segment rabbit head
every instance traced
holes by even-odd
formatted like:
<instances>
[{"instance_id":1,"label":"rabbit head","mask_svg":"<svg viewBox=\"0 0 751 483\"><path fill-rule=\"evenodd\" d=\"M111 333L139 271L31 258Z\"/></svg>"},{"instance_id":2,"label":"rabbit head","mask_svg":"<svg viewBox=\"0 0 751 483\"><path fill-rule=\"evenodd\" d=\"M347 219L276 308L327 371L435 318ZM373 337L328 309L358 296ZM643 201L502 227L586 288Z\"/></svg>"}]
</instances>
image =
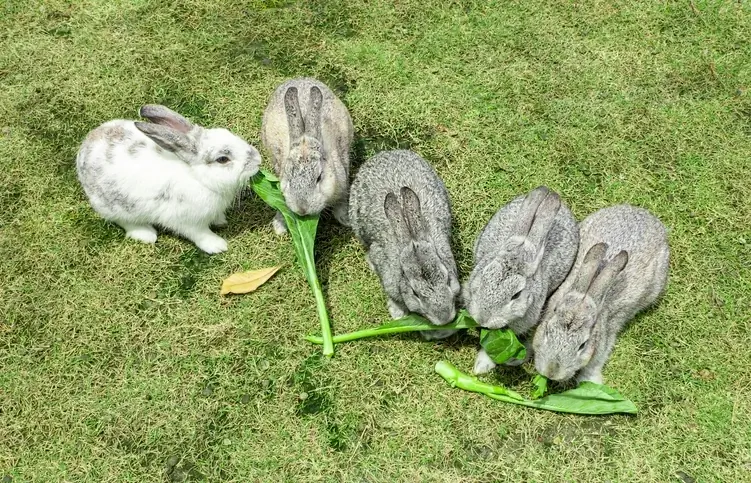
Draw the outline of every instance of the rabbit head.
<instances>
[{"instance_id":1,"label":"rabbit head","mask_svg":"<svg viewBox=\"0 0 751 483\"><path fill-rule=\"evenodd\" d=\"M548 295L538 293L534 288L536 276L541 269L543 256L545 251L545 240L552 227L561 205L559 196L545 187L539 187L527 195L522 204L510 237L498 248L498 252L478 261L467 285L465 297L468 302L468 311L480 326L492 329L504 328L515 321L524 318L536 297Z\"/></svg>"},{"instance_id":2,"label":"rabbit head","mask_svg":"<svg viewBox=\"0 0 751 483\"><path fill-rule=\"evenodd\" d=\"M460 287L457 274L443 261L430 237L430 234L421 210L420 201L416 193L408 187L402 187L400 191L402 207L394 193L388 193L384 202L384 211L400 249L397 255L402 274L400 278L398 290L409 311L422 314L435 325L444 325L452 321L456 315L456 300Z\"/></svg>"},{"instance_id":3,"label":"rabbit head","mask_svg":"<svg viewBox=\"0 0 751 483\"><path fill-rule=\"evenodd\" d=\"M303 117L299 104L297 87L289 87L284 96L284 105L289 128L289 152L282 171L281 188L287 204L292 211L302 216L321 212L326 206L329 193L335 190L336 180L334 174L325 169L326 158L321 139L321 110L323 102L323 95L319 87L313 86L310 90L310 96L307 116Z\"/></svg>"},{"instance_id":4,"label":"rabbit head","mask_svg":"<svg viewBox=\"0 0 751 483\"><path fill-rule=\"evenodd\" d=\"M554 306L549 307L535 334L533 341L536 371L553 380L561 381L570 379L592 359L599 341L604 337L604 324L598 322L604 304L604 300L617 276L622 272L628 262L628 252L620 251L611 260L605 260L608 244L599 243L592 246L587 252L573 284L567 292L562 295Z\"/></svg>"},{"instance_id":5,"label":"rabbit head","mask_svg":"<svg viewBox=\"0 0 751 483\"><path fill-rule=\"evenodd\" d=\"M161 148L171 153L189 166L195 175L195 179L211 190L218 193L232 192L248 181L250 177L257 173L261 160L258 150L226 129L218 128L207 129L194 124L179 114L162 105L146 105L140 108L140 115L152 122L135 122L135 127L157 144Z\"/></svg>"}]
</instances>

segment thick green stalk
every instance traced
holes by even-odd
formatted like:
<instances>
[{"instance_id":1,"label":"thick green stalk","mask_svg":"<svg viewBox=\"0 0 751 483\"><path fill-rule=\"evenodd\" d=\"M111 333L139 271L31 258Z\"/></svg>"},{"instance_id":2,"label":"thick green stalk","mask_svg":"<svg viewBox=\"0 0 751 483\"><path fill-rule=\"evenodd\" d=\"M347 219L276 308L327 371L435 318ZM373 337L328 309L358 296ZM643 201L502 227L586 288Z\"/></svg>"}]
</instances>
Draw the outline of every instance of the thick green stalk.
<instances>
[{"instance_id":1,"label":"thick green stalk","mask_svg":"<svg viewBox=\"0 0 751 483\"><path fill-rule=\"evenodd\" d=\"M435 367L435 371L440 375L453 387L458 387L465 390L484 394L490 396L498 396L499 399L520 402L524 401L523 397L515 392L502 386L493 385L481 382L476 377L463 373L450 363L445 361L439 361Z\"/></svg>"},{"instance_id":2,"label":"thick green stalk","mask_svg":"<svg viewBox=\"0 0 751 483\"><path fill-rule=\"evenodd\" d=\"M592 415L599 415L621 413L636 414L637 410L634 404L613 389L606 386L588 382L581 383L577 388L557 394L552 394L537 400L528 400L502 386L497 386L481 382L477 378L463 373L450 363L445 361L439 361L435 367L435 371L440 375L453 387L482 394L494 399L518 405L557 412Z\"/></svg>"},{"instance_id":3,"label":"thick green stalk","mask_svg":"<svg viewBox=\"0 0 751 483\"><path fill-rule=\"evenodd\" d=\"M282 213L292 240L298 262L302 268L315 297L318 317L320 321L324 356L332 356L334 352L331 328L325 301L320 283L317 277L314 254L314 243L319 219L318 215L301 217L297 215L287 207L280 189L278 179L272 174L263 170L253 178L251 184L252 188L260 198L270 206Z\"/></svg>"},{"instance_id":4,"label":"thick green stalk","mask_svg":"<svg viewBox=\"0 0 751 483\"><path fill-rule=\"evenodd\" d=\"M333 343L342 343L364 338L410 332L455 329L465 329L477 327L477 323L462 309L454 322L441 326L433 325L426 319L416 314L410 314L402 318L380 326L344 334L337 335L333 337ZM315 344L322 344L324 339L322 337L309 335L305 339Z\"/></svg>"}]
</instances>

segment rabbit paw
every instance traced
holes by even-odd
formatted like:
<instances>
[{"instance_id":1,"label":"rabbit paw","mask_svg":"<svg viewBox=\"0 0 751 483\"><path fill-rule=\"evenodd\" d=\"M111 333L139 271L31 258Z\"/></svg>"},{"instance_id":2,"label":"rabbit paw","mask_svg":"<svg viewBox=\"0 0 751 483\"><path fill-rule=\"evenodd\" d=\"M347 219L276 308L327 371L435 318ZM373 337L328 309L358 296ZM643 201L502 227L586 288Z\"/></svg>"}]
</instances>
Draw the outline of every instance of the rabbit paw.
<instances>
[{"instance_id":1,"label":"rabbit paw","mask_svg":"<svg viewBox=\"0 0 751 483\"><path fill-rule=\"evenodd\" d=\"M157 238L157 232L152 226L148 225L141 226L123 226L126 230L126 237L134 239L145 243L152 244L156 242Z\"/></svg>"},{"instance_id":2,"label":"rabbit paw","mask_svg":"<svg viewBox=\"0 0 751 483\"><path fill-rule=\"evenodd\" d=\"M274 231L277 235L283 235L287 233L287 229L285 221L283 216L281 212L277 212L272 222L272 226Z\"/></svg>"},{"instance_id":3,"label":"rabbit paw","mask_svg":"<svg viewBox=\"0 0 751 483\"><path fill-rule=\"evenodd\" d=\"M523 359L511 358L504 363L504 365L513 367L522 365L525 361L525 359Z\"/></svg>"},{"instance_id":4,"label":"rabbit paw","mask_svg":"<svg viewBox=\"0 0 751 483\"><path fill-rule=\"evenodd\" d=\"M592 372L582 371L577 377L577 383L586 382L591 382L602 385L603 381L602 373L598 371Z\"/></svg>"},{"instance_id":5,"label":"rabbit paw","mask_svg":"<svg viewBox=\"0 0 751 483\"><path fill-rule=\"evenodd\" d=\"M443 330L438 330L420 331L420 334L424 340L428 341L435 340L446 339L458 331L454 329L445 329Z\"/></svg>"},{"instance_id":6,"label":"rabbit paw","mask_svg":"<svg viewBox=\"0 0 751 483\"><path fill-rule=\"evenodd\" d=\"M477 354L473 370L473 374L478 375L485 374L490 372L497 366L488 355L484 349L481 349Z\"/></svg>"},{"instance_id":7,"label":"rabbit paw","mask_svg":"<svg viewBox=\"0 0 751 483\"><path fill-rule=\"evenodd\" d=\"M401 305L389 298L387 304L388 310L392 319L398 319L406 316L408 312L404 309Z\"/></svg>"},{"instance_id":8,"label":"rabbit paw","mask_svg":"<svg viewBox=\"0 0 751 483\"><path fill-rule=\"evenodd\" d=\"M227 242L222 238L210 232L194 240L197 247L208 254L214 254L226 251L228 247Z\"/></svg>"},{"instance_id":9,"label":"rabbit paw","mask_svg":"<svg viewBox=\"0 0 751 483\"><path fill-rule=\"evenodd\" d=\"M346 227L350 226L349 214L348 209L348 202L344 202L337 205L333 208L333 214L338 223Z\"/></svg>"}]
</instances>

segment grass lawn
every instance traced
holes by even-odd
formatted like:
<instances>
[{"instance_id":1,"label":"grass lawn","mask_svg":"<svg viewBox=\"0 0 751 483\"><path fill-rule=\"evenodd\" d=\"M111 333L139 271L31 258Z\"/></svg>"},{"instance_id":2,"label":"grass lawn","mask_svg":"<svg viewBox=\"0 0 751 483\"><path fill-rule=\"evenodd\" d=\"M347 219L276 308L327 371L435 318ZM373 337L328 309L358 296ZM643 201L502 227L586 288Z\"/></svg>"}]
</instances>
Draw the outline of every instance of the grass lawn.
<instances>
[{"instance_id":1,"label":"grass lawn","mask_svg":"<svg viewBox=\"0 0 751 483\"><path fill-rule=\"evenodd\" d=\"M751 481L751 6L741 1L634 2L417 0L224 1L208 0L3 0L0 7L0 474L1 482L365 481ZM356 128L355 165L382 149L411 148L433 163L451 193L455 219L455 253L464 279L471 270L473 240L498 207L516 195L544 183L561 194L579 219L602 207L624 201L651 209L670 228L671 270L669 288L660 305L639 317L622 336L605 371L606 382L636 402L639 416L583 417L533 411L450 388L432 369L443 358L468 371L474 359L476 338L462 334L435 345L409 335L342 345L330 361L301 337L318 330L314 301L300 270L293 263L291 243L272 234L272 211L248 193L228 215L228 253L207 257L186 241L164 234L154 247L124 239L122 230L101 220L89 206L75 176L74 156L86 132L107 119L135 117L142 103L163 103L207 126L226 126L258 146L262 111L273 88L288 77L313 75L330 85L350 108ZM317 257L336 332L350 331L387 321L385 298L352 233L326 218L319 229ZM253 296L219 297L220 281L231 272L280 264L287 266ZM489 378L525 391L531 369L501 369Z\"/></svg>"}]
</instances>

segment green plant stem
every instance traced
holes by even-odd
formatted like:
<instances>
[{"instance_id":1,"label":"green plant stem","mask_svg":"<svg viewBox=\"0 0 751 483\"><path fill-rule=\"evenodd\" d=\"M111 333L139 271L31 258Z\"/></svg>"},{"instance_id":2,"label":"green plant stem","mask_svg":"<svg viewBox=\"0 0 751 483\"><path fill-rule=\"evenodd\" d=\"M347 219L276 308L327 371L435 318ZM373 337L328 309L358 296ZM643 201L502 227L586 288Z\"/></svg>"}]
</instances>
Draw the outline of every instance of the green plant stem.
<instances>
[{"instance_id":1,"label":"green plant stem","mask_svg":"<svg viewBox=\"0 0 751 483\"><path fill-rule=\"evenodd\" d=\"M557 394L552 394L537 400L529 400L506 388L481 382L475 377L463 373L450 363L445 361L439 361L435 367L435 371L440 375L453 387L482 394L494 399L509 403L540 409L558 412L589 415L599 415L621 413L636 414L637 409L632 402L626 399L613 389L606 386L587 382L582 383L577 388Z\"/></svg>"},{"instance_id":2,"label":"green plant stem","mask_svg":"<svg viewBox=\"0 0 751 483\"><path fill-rule=\"evenodd\" d=\"M380 326L344 334L340 334L333 337L333 343L338 343L347 342L364 338L410 332L438 330L465 329L477 327L477 323L463 311L461 311L455 321L447 325L439 326L430 323L424 318L414 313L402 318ZM320 344L324 343L324 337L309 335L305 339L315 344Z\"/></svg>"},{"instance_id":3,"label":"green plant stem","mask_svg":"<svg viewBox=\"0 0 751 483\"><path fill-rule=\"evenodd\" d=\"M334 356L334 341L332 335L330 322L321 286L315 271L313 269L310 284L313 290L316 302L317 312L320 321L323 346L323 354L328 357ZM311 266L315 267L314 261L310 260L313 265ZM308 256L307 250L305 255Z\"/></svg>"},{"instance_id":4,"label":"green plant stem","mask_svg":"<svg viewBox=\"0 0 751 483\"><path fill-rule=\"evenodd\" d=\"M314 253L314 245L318 222L318 216L311 216L301 217L292 212L286 205L283 195L278 185L279 181L273 174L262 169L251 181L251 186L254 191L266 204L282 213L293 242L293 247L300 265L313 292L316 303L317 313L321 327L323 350L324 355L330 357L334 354L331 326L322 289L317 276Z\"/></svg>"},{"instance_id":5,"label":"green plant stem","mask_svg":"<svg viewBox=\"0 0 751 483\"><path fill-rule=\"evenodd\" d=\"M503 400L510 402L523 403L524 399L521 395L513 391L502 386L493 385L481 382L475 376L471 376L460 371L450 363L445 361L439 361L435 367L435 371L440 375L453 387L458 387L465 390L480 393Z\"/></svg>"}]
</instances>

